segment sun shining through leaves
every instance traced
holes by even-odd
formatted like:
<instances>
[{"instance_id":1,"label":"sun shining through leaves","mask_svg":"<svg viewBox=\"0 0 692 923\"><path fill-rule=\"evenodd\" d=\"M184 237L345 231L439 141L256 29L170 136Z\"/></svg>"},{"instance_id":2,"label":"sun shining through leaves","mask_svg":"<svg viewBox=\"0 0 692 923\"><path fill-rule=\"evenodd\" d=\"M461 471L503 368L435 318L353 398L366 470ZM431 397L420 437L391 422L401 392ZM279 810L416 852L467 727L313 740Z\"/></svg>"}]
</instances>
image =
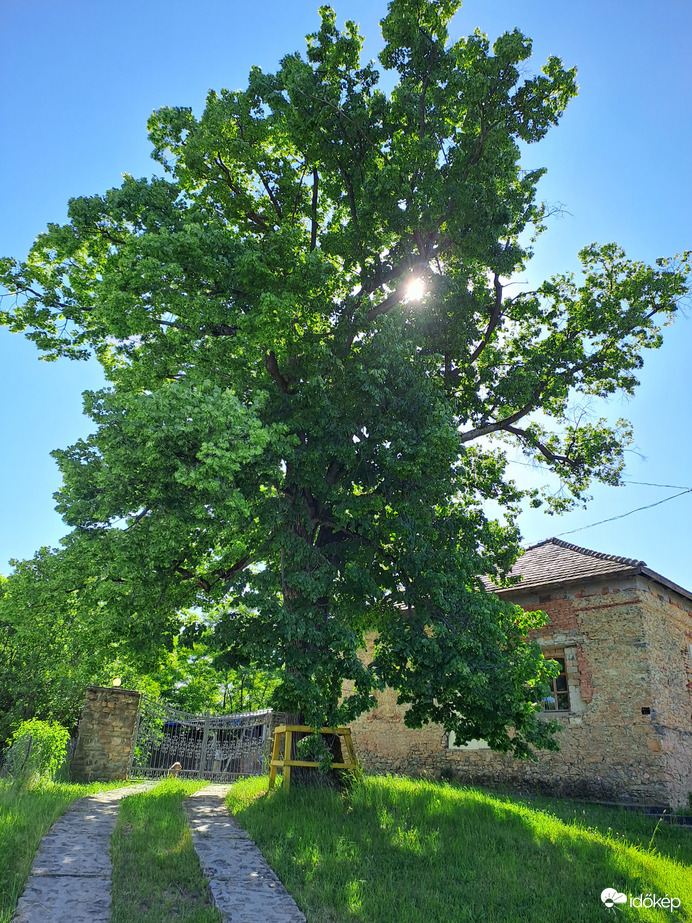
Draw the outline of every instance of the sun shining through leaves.
<instances>
[{"instance_id":1,"label":"sun shining through leaves","mask_svg":"<svg viewBox=\"0 0 692 923\"><path fill-rule=\"evenodd\" d=\"M409 302L420 302L427 293L425 281L419 275L409 280L406 286L406 300Z\"/></svg>"}]
</instances>

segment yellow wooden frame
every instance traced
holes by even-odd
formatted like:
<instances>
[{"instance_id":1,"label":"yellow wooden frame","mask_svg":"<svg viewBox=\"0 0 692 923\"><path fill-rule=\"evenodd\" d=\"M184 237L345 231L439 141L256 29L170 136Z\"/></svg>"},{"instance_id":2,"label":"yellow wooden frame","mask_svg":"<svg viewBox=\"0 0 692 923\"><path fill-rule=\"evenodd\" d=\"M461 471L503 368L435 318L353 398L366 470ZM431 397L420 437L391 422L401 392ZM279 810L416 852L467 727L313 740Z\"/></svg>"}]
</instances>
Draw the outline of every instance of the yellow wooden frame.
<instances>
[{"instance_id":1,"label":"yellow wooden frame","mask_svg":"<svg viewBox=\"0 0 692 923\"><path fill-rule=\"evenodd\" d=\"M298 760L290 759L293 733L297 732L306 733L314 733L315 729L311 727L302 725L280 725L275 728L271 761L270 766L269 789L273 789L276 779L277 769L281 768L283 777L282 784L285 791L290 788L291 767L300 767L319 768L319 763L314 761ZM343 738L348 754L348 761L332 763L330 768L337 769L342 769L353 772L358 778L362 774L355 753L349 728L326 728L321 729L320 734L335 734ZM284 740L284 758L279 759L280 746L282 736Z\"/></svg>"}]
</instances>

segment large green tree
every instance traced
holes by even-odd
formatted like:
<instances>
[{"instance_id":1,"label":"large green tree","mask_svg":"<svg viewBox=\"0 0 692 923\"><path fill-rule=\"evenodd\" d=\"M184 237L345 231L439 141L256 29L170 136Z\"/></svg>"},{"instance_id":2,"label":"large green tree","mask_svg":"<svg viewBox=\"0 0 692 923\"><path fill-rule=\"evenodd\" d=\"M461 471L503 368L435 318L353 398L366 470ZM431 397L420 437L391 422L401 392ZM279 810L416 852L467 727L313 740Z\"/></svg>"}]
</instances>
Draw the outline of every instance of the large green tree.
<instances>
[{"instance_id":1,"label":"large green tree","mask_svg":"<svg viewBox=\"0 0 692 923\"><path fill-rule=\"evenodd\" d=\"M505 281L525 267L547 214L535 195L542 170L522 170L519 145L537 142L556 124L575 91L575 72L551 56L539 75L524 77L532 43L516 29L491 44L479 32L451 44L447 27L461 0L392 0L382 26L380 65L394 76L392 92L381 91L377 66L360 60L361 38L351 21L340 31L328 6L304 56L289 54L274 75L253 68L246 90L211 92L201 118L186 108L161 108L149 120L150 138L166 178L126 179L120 188L70 202L69 222L40 234L26 262L2 261L2 281L15 298L2 320L34 341L47 358L98 356L112 385L85 398L97 432L56 455L64 476L57 506L72 529L58 555L61 591L99 623L99 632L146 659L174 642L183 610L202 612L228 665L258 664L283 670L273 703L313 724L346 722L373 704L373 690L387 682L410 707L407 722L440 721L460 739L485 738L492 747L525 756L532 747L552 746L551 726L537 719L536 704L549 669L526 634L541 621L486 592L482 578L499 579L519 554L515 516L524 495L505 473L505 443L511 442L558 474L564 487L555 508L583 499L591 479L618 484L629 427L572 414L575 401L635 390L642 349L660 344L660 324L669 321L686 289L687 260L632 263L615 244L583 249L584 278L560 275L531 292L508 295ZM374 661L365 666L357 655L369 630L378 633ZM487 517L488 500L502 505L503 524ZM353 694L340 702L343 681L353 681Z\"/></svg>"}]
</instances>

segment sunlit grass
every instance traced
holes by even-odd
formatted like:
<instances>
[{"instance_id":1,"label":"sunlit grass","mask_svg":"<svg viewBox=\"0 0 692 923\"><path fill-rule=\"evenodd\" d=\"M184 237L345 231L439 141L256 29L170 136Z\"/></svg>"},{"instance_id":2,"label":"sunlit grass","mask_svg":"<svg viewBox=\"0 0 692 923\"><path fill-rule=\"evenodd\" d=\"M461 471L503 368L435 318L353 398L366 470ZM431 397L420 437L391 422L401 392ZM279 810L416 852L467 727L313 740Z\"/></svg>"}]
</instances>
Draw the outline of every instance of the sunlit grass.
<instances>
[{"instance_id":1,"label":"sunlit grass","mask_svg":"<svg viewBox=\"0 0 692 923\"><path fill-rule=\"evenodd\" d=\"M84 785L61 783L47 783L25 788L6 782L0 782L0 923L8 923L12 915L29 873L34 856L42 838L54 823L77 799L96 792L123 786L124 782Z\"/></svg>"},{"instance_id":2,"label":"sunlit grass","mask_svg":"<svg viewBox=\"0 0 692 923\"><path fill-rule=\"evenodd\" d=\"M209 891L193 847L182 804L184 798L203 786L203 782L171 780L160 783L151 791L131 796L121 802L118 821L111 845L112 872L112 923L170 923L171 919L187 923L220 923L222 917L211 902Z\"/></svg>"},{"instance_id":3,"label":"sunlit grass","mask_svg":"<svg viewBox=\"0 0 692 923\"><path fill-rule=\"evenodd\" d=\"M231 787L228 806L251 835L306 915L309 923L335 923L360 920L364 923L443 923L461 921L500 923L587 923L614 919L655 921L692 919L692 838L686 829L660 827L649 849L656 821L623 811L604 811L546 799L533 803L452 785L388 777L369 777L346 797L327 789L279 791L265 797L266 779L245 780ZM653 893L678 897L684 902L679 912L619 905L615 911L604 908L599 895L608 886L632 896Z\"/></svg>"},{"instance_id":4,"label":"sunlit grass","mask_svg":"<svg viewBox=\"0 0 692 923\"><path fill-rule=\"evenodd\" d=\"M630 812L590 807L558 800L503 797L464 787L389 777L369 777L346 797L328 789L280 791L266 797L267 778L240 781L229 790L228 806L253 837L306 914L309 923L393 923L432 923L454 921L488 921L492 923L589 923L614 919L655 921L692 919L692 830L660 825L655 820ZM113 923L163 923L173 919L195 923L218 923L220 916L212 906L182 809L182 799L200 787L200 783L169 780L151 791L123 799L111 850L113 862ZM41 837L77 797L116 785L49 785L27 791L0 784L0 923L9 922ZM651 894L677 896L684 902L679 912L621 905L609 911L600 902L600 892L609 886L632 896Z\"/></svg>"}]
</instances>

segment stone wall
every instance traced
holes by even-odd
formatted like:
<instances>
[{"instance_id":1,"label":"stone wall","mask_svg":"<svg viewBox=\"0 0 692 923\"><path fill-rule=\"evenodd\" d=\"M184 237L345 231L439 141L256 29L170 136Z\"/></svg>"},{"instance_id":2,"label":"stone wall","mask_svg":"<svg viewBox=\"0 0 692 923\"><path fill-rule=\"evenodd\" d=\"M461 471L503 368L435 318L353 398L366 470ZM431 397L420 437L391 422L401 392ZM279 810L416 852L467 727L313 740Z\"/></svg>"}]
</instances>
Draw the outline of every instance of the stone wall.
<instances>
[{"instance_id":1,"label":"stone wall","mask_svg":"<svg viewBox=\"0 0 692 923\"><path fill-rule=\"evenodd\" d=\"M554 715L562 726L559 752L540 752L538 762L520 760L491 751L481 742L462 748L451 748L443 728L434 724L421 729L407 729L403 722L404 709L397 704L396 693L389 689L378 695L378 707L351 723L356 751L366 770L452 778L464 782L539 791L580 798L635 804L687 805L692 785L692 678L689 671L692 658L692 605L678 594L659 594L653 582L639 577L552 588L539 596L514 591L513 600L528 610L541 608L548 613L551 622L535 634L547 654L564 649L571 711Z\"/></svg>"},{"instance_id":2,"label":"stone wall","mask_svg":"<svg viewBox=\"0 0 692 923\"><path fill-rule=\"evenodd\" d=\"M135 691L104 687L91 686L87 688L85 704L82 711L77 744L70 774L75 782L85 782L123 780L127 778L130 756L136 725L140 694Z\"/></svg>"},{"instance_id":3,"label":"stone wall","mask_svg":"<svg viewBox=\"0 0 692 923\"><path fill-rule=\"evenodd\" d=\"M665 766L668 784L674 804L689 807L688 797L692 789L692 603L661 586L642 581L645 606L645 638L647 654L651 665L650 676L652 706L651 723L658 736L658 752Z\"/></svg>"}]
</instances>

